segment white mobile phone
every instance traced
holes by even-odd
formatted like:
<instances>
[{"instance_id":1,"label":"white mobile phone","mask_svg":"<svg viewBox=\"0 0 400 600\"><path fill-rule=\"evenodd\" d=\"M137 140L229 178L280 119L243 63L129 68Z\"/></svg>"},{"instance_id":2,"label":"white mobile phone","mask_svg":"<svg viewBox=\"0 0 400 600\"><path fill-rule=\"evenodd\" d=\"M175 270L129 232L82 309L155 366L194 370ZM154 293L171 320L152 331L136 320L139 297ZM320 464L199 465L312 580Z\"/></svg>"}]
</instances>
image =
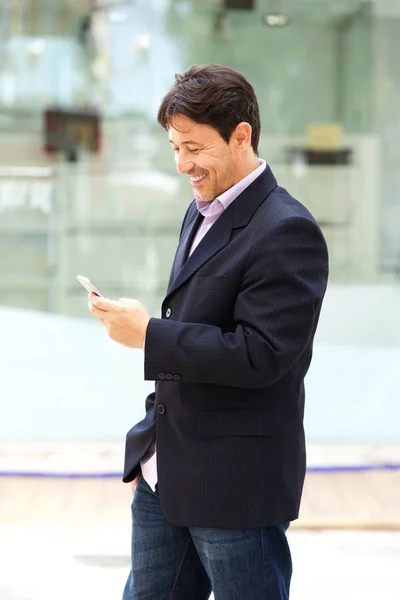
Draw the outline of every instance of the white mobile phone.
<instances>
[{"instance_id":1,"label":"white mobile phone","mask_svg":"<svg viewBox=\"0 0 400 600\"><path fill-rule=\"evenodd\" d=\"M93 293L100 297L104 297L103 295L98 289L88 278L84 276L79 275L78 274L77 279L81 284L89 293Z\"/></svg>"}]
</instances>

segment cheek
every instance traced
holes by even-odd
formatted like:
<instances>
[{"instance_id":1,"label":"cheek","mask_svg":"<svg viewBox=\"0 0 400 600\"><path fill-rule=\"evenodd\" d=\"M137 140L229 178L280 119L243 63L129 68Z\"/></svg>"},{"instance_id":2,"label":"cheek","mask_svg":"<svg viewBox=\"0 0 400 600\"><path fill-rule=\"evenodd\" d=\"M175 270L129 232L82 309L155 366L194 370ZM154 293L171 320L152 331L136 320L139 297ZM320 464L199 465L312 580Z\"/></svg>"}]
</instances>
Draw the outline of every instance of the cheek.
<instances>
[{"instance_id":1,"label":"cheek","mask_svg":"<svg viewBox=\"0 0 400 600\"><path fill-rule=\"evenodd\" d=\"M221 177L221 168L217 165L212 164L214 165L208 165L207 168L207 172L208 170L210 180L215 181L220 179Z\"/></svg>"}]
</instances>

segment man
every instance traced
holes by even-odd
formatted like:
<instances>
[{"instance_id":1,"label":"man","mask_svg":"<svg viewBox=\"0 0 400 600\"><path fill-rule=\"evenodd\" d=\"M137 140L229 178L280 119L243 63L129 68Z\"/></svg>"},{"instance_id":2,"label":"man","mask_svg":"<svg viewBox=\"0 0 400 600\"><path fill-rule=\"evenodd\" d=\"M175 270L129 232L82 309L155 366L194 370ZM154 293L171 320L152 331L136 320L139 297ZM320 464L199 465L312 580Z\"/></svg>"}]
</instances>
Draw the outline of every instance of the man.
<instances>
[{"instance_id":1,"label":"man","mask_svg":"<svg viewBox=\"0 0 400 600\"><path fill-rule=\"evenodd\" d=\"M132 507L132 568L124 593L124 600L205 600L213 590L216 600L282 600L288 598L292 568L286 533L290 521L297 518L305 473L304 406L304 379L310 364L313 340L327 283L328 263L325 239L311 214L277 183L269 167L258 156L260 121L257 99L250 83L238 72L218 65L193 66L180 76L161 103L157 120L168 132L179 173L188 175L195 198L187 210L160 318L151 318L139 301L126 299L115 302L90 295L90 309L114 340L129 347L145 349L145 379L155 381L155 391L146 400L146 417L127 433L124 481L137 484Z\"/></svg>"}]
</instances>

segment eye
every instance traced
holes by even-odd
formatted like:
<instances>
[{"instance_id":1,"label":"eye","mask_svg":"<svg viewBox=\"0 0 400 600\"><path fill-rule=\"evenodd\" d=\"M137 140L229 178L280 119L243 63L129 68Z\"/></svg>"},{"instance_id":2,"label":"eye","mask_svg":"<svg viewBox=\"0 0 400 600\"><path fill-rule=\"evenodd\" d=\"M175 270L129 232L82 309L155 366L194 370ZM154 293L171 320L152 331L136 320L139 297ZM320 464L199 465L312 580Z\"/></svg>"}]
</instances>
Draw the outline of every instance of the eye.
<instances>
[{"instance_id":1,"label":"eye","mask_svg":"<svg viewBox=\"0 0 400 600\"><path fill-rule=\"evenodd\" d=\"M188 148L189 152L191 153L195 153L195 154L199 152L199 148L195 149L192 149Z\"/></svg>"}]
</instances>

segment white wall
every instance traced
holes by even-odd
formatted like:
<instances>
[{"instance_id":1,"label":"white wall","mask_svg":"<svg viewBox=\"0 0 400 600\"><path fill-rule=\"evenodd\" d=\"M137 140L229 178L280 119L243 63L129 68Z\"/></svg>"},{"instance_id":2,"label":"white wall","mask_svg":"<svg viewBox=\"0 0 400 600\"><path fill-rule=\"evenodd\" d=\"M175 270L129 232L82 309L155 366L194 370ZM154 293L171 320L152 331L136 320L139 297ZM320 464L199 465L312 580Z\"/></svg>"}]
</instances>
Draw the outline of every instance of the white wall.
<instances>
[{"instance_id":1,"label":"white wall","mask_svg":"<svg viewBox=\"0 0 400 600\"><path fill-rule=\"evenodd\" d=\"M77 319L27 311L0 309L0 321L2 334L0 340L0 394L2 409L0 421L0 440L71 440L103 439L110 440L123 437L130 426L142 417L146 392L153 384L143 382L143 361L141 352L126 349L109 340L94 319ZM82 289L82 303L87 303L87 294Z\"/></svg>"},{"instance_id":2,"label":"white wall","mask_svg":"<svg viewBox=\"0 0 400 600\"><path fill-rule=\"evenodd\" d=\"M331 285L327 292L316 337L313 362L307 379L306 432L312 440L385 441L400 441L400 315L398 308L400 301L400 286L389 285L341 286Z\"/></svg>"}]
</instances>

